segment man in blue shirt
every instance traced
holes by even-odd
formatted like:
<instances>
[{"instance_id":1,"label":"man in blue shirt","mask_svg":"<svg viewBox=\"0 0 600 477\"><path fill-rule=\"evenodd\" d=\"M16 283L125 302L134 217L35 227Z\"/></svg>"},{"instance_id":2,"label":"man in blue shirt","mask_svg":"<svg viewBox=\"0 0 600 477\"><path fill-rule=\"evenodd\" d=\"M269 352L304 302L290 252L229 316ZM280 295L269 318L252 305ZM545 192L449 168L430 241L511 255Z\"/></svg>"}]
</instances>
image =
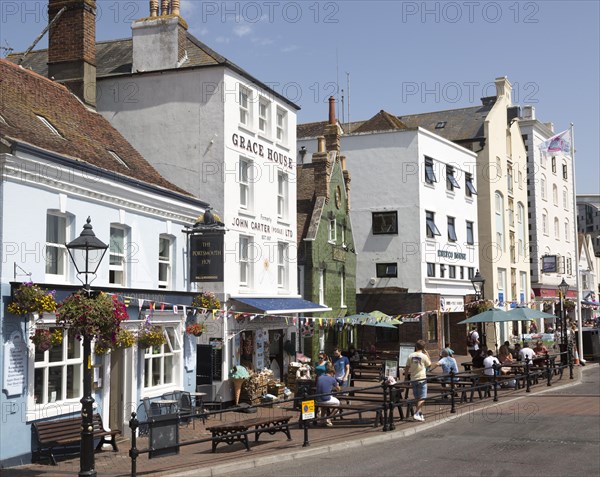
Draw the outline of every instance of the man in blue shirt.
<instances>
[{"instance_id":1,"label":"man in blue shirt","mask_svg":"<svg viewBox=\"0 0 600 477\"><path fill-rule=\"evenodd\" d=\"M324 404L328 407L332 407L339 406L340 402L337 397L331 395L332 392L335 392L340 390L338 383L334 376L334 370L332 367L328 367L326 373L318 377L316 385L317 403ZM330 427L333 425L329 418L325 422L325 424ZM329 417L331 416L331 409L327 409Z\"/></svg>"},{"instance_id":2,"label":"man in blue shirt","mask_svg":"<svg viewBox=\"0 0 600 477\"><path fill-rule=\"evenodd\" d=\"M335 378L340 386L340 387L344 388L349 386L350 368L350 364L349 360L346 356L342 356L341 352L337 347L333 353L333 364L335 371Z\"/></svg>"}]
</instances>

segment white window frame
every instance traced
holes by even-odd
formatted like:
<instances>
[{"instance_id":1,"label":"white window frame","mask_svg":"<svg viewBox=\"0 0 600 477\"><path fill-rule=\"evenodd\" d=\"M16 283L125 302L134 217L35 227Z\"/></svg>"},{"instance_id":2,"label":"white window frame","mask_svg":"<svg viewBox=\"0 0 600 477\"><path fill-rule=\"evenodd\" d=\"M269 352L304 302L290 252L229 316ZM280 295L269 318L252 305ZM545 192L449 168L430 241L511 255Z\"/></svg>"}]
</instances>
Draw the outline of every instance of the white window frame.
<instances>
[{"instance_id":1,"label":"white window frame","mask_svg":"<svg viewBox=\"0 0 600 477\"><path fill-rule=\"evenodd\" d=\"M554 235L556 240L560 240L560 231L559 220L556 216L554 219Z\"/></svg>"},{"instance_id":2,"label":"white window frame","mask_svg":"<svg viewBox=\"0 0 600 477\"><path fill-rule=\"evenodd\" d=\"M156 395L157 391L164 391L172 389L178 389L182 387L181 376L181 368L183 352L182 334L180 328L180 324L171 322L161 322L156 324L164 329L162 330L167 342L160 346L156 346L144 349L144 374L142 384L142 393L143 397L152 395ZM160 379L158 383L150 382L147 381L153 377L148 376L148 367L147 363L150 359L151 372L154 370L155 361L158 361ZM165 382L166 373L166 369L170 370L172 382ZM168 357L172 357L172 362L169 366Z\"/></svg>"},{"instance_id":3,"label":"white window frame","mask_svg":"<svg viewBox=\"0 0 600 477\"><path fill-rule=\"evenodd\" d=\"M542 213L542 230L544 235L549 236L549 230L548 215L546 211L544 210Z\"/></svg>"},{"instance_id":4,"label":"white window frame","mask_svg":"<svg viewBox=\"0 0 600 477\"><path fill-rule=\"evenodd\" d=\"M271 114L271 102L267 99L262 96L259 100L258 109L258 128L260 132L267 136L270 136L271 120L270 122Z\"/></svg>"},{"instance_id":5,"label":"white window frame","mask_svg":"<svg viewBox=\"0 0 600 477\"><path fill-rule=\"evenodd\" d=\"M284 108L277 107L276 114L276 139L281 143L285 144L288 140L288 113Z\"/></svg>"},{"instance_id":6,"label":"white window frame","mask_svg":"<svg viewBox=\"0 0 600 477\"><path fill-rule=\"evenodd\" d=\"M468 197L472 197L473 195L477 195L477 192L473 182L473 178L472 174L468 173L465 173L465 188L466 196Z\"/></svg>"},{"instance_id":7,"label":"white window frame","mask_svg":"<svg viewBox=\"0 0 600 477\"><path fill-rule=\"evenodd\" d=\"M28 401L28 419L34 419L68 413L81 408L79 401L83 395L83 351L81 342L74 337L71 338L71 344L74 352L73 357L69 358L68 353L69 339L67 330L53 326L54 322L54 316L51 321L33 325L34 329L48 329L52 331L58 329L63 331L63 341L60 347L62 354L62 360L50 361L51 353L55 354L59 346L55 345L49 350L42 353L36 353L33 343L27 343L31 353L30 366L30 384L32 389ZM63 399L51 401L50 384L50 369L62 368L61 384L60 382ZM67 376L67 367L73 367L74 371L72 380L78 392L66 399L68 385ZM42 395L41 399L36 398L35 371L41 369L43 373ZM35 360L41 356L43 360ZM48 317L43 317L44 322ZM33 415L29 415L29 410Z\"/></svg>"},{"instance_id":8,"label":"white window frame","mask_svg":"<svg viewBox=\"0 0 600 477\"><path fill-rule=\"evenodd\" d=\"M542 175L540 181L541 196L542 200L547 200L547 192L546 187L547 187L545 175Z\"/></svg>"},{"instance_id":9,"label":"white window frame","mask_svg":"<svg viewBox=\"0 0 600 477\"><path fill-rule=\"evenodd\" d=\"M564 187L563 190L563 207L565 210L569 210L568 191L566 187Z\"/></svg>"},{"instance_id":10,"label":"white window frame","mask_svg":"<svg viewBox=\"0 0 600 477\"><path fill-rule=\"evenodd\" d=\"M337 237L337 222L335 217L328 220L328 242L334 244L336 243Z\"/></svg>"},{"instance_id":11,"label":"white window frame","mask_svg":"<svg viewBox=\"0 0 600 477\"><path fill-rule=\"evenodd\" d=\"M437 178L435 174L434 167L434 161L433 159L429 157L425 157L424 165L425 169L425 182L432 185L436 182L437 182Z\"/></svg>"},{"instance_id":12,"label":"white window frame","mask_svg":"<svg viewBox=\"0 0 600 477\"><path fill-rule=\"evenodd\" d=\"M46 221L46 240L45 245L46 249L44 254L45 260L45 276L48 281L54 280L58 281L65 282L67 278L68 262L69 263L66 246L67 238L69 237L70 227L69 218L64 214L47 210ZM56 242L50 241L48 236L49 230L49 219L57 220L56 227L58 234ZM57 262L57 266L56 270L49 269L49 261L48 254L50 249L56 249ZM64 241L58 229L62 228L64 235ZM58 268L62 261L62 267ZM58 273L51 273L55 271ZM61 221L63 226L61 226Z\"/></svg>"},{"instance_id":13,"label":"white window frame","mask_svg":"<svg viewBox=\"0 0 600 477\"><path fill-rule=\"evenodd\" d=\"M288 218L288 208L289 210L288 201L289 188L288 185L288 174L282 171L278 171L278 195L277 208L278 218L284 220Z\"/></svg>"},{"instance_id":14,"label":"white window frame","mask_svg":"<svg viewBox=\"0 0 600 477\"><path fill-rule=\"evenodd\" d=\"M553 204L556 206L558 206L558 189L556 184L553 184L552 186L553 200Z\"/></svg>"},{"instance_id":15,"label":"white window frame","mask_svg":"<svg viewBox=\"0 0 600 477\"><path fill-rule=\"evenodd\" d=\"M570 242L570 223L568 219L565 219L564 228L565 232L565 240L566 242Z\"/></svg>"},{"instance_id":16,"label":"white window frame","mask_svg":"<svg viewBox=\"0 0 600 477\"><path fill-rule=\"evenodd\" d=\"M450 166L451 165L446 165L446 189L449 191L453 191L456 189L460 189L460 186L454 175L455 170L454 167Z\"/></svg>"},{"instance_id":17,"label":"white window frame","mask_svg":"<svg viewBox=\"0 0 600 477\"><path fill-rule=\"evenodd\" d=\"M239 251L238 255L239 265L239 283L241 287L250 287L252 282L252 264L250 258L250 252L253 241L252 236L240 235L239 240Z\"/></svg>"},{"instance_id":18,"label":"white window frame","mask_svg":"<svg viewBox=\"0 0 600 477\"><path fill-rule=\"evenodd\" d=\"M240 114L239 123L247 127L251 127L251 91L247 88L241 85L239 85L238 101Z\"/></svg>"},{"instance_id":19,"label":"white window frame","mask_svg":"<svg viewBox=\"0 0 600 477\"><path fill-rule=\"evenodd\" d=\"M505 251L505 237L504 210L504 197L500 192L496 191L495 194L495 205L496 227L496 238L497 242L500 246L502 251Z\"/></svg>"},{"instance_id":20,"label":"white window frame","mask_svg":"<svg viewBox=\"0 0 600 477\"><path fill-rule=\"evenodd\" d=\"M319 287L318 291L319 295L319 304L321 305L325 305L325 269L321 268L319 270Z\"/></svg>"},{"instance_id":21,"label":"white window frame","mask_svg":"<svg viewBox=\"0 0 600 477\"><path fill-rule=\"evenodd\" d=\"M289 285L289 268L288 264L289 260L289 244L285 242L278 242L277 247L277 280L278 288L283 290L287 290Z\"/></svg>"},{"instance_id":22,"label":"white window frame","mask_svg":"<svg viewBox=\"0 0 600 477\"><path fill-rule=\"evenodd\" d=\"M466 241L467 245L474 245L474 222L470 221L466 221Z\"/></svg>"},{"instance_id":23,"label":"white window frame","mask_svg":"<svg viewBox=\"0 0 600 477\"><path fill-rule=\"evenodd\" d=\"M342 308L346 308L345 299L345 273L343 270L340 274L340 307Z\"/></svg>"},{"instance_id":24,"label":"white window frame","mask_svg":"<svg viewBox=\"0 0 600 477\"><path fill-rule=\"evenodd\" d=\"M513 168L511 163L507 164L507 189L509 193L513 193Z\"/></svg>"},{"instance_id":25,"label":"white window frame","mask_svg":"<svg viewBox=\"0 0 600 477\"><path fill-rule=\"evenodd\" d=\"M252 175L253 165L253 161L244 157L240 157L238 165L238 178L240 197L239 196L240 204L240 208L248 210L252 210L253 196L253 180Z\"/></svg>"},{"instance_id":26,"label":"white window frame","mask_svg":"<svg viewBox=\"0 0 600 477\"><path fill-rule=\"evenodd\" d=\"M173 248L174 241L172 237L167 235L161 234L159 237L159 243L158 264L159 268L158 275L158 289L171 289L172 285L173 255L174 246ZM164 241L167 243L167 255L161 255L161 249ZM166 268L166 280L161 280L161 267Z\"/></svg>"},{"instance_id":27,"label":"white window frame","mask_svg":"<svg viewBox=\"0 0 600 477\"><path fill-rule=\"evenodd\" d=\"M110 224L109 243L109 284L117 286L127 286L127 267L126 252L128 249L128 244L129 238L128 229L118 224ZM123 232L123 250L120 252L113 250L113 230L118 230ZM122 278L120 282L115 281L111 276L111 272L116 273L122 273ZM122 259L120 265L112 263L113 257Z\"/></svg>"}]
</instances>

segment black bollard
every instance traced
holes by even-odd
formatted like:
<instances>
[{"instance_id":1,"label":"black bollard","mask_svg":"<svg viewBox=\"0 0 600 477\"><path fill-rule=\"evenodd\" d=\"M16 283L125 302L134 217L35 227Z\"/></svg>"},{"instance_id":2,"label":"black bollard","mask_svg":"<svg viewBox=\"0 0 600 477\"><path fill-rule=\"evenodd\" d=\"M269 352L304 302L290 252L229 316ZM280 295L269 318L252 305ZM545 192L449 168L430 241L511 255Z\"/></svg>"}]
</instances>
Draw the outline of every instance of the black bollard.
<instances>
[{"instance_id":1,"label":"black bollard","mask_svg":"<svg viewBox=\"0 0 600 477\"><path fill-rule=\"evenodd\" d=\"M388 402L387 398L388 388L387 380L382 381L383 395L383 421L384 423L383 428L383 432L387 432L390 428L388 417L389 413L388 412Z\"/></svg>"},{"instance_id":2,"label":"black bollard","mask_svg":"<svg viewBox=\"0 0 600 477\"><path fill-rule=\"evenodd\" d=\"M573 343L569 340L568 347L568 355L569 375L569 379L574 379L573 370L574 365L573 358Z\"/></svg>"},{"instance_id":3,"label":"black bollard","mask_svg":"<svg viewBox=\"0 0 600 477\"><path fill-rule=\"evenodd\" d=\"M131 447L129 453L131 460L131 477L136 477L137 473L136 468L136 460L139 454L139 452L136 446L137 434L137 430L139 426L139 422L136 417L136 413L132 412L130 421L129 422L129 426L131 430Z\"/></svg>"},{"instance_id":4,"label":"black bollard","mask_svg":"<svg viewBox=\"0 0 600 477\"><path fill-rule=\"evenodd\" d=\"M310 444L308 434L308 419L303 419L302 412L302 402L301 405L301 412L300 417L302 420L303 425L304 437L303 447L307 447L311 445ZM304 402L305 401L307 397L307 393L305 388L303 398ZM316 405L315 407L315 414L316 412Z\"/></svg>"},{"instance_id":5,"label":"black bollard","mask_svg":"<svg viewBox=\"0 0 600 477\"><path fill-rule=\"evenodd\" d=\"M548 354L546 351L546 362L545 360L546 365L547 385L547 386L551 386L552 376L552 371L550 367L550 359Z\"/></svg>"},{"instance_id":6,"label":"black bollard","mask_svg":"<svg viewBox=\"0 0 600 477\"><path fill-rule=\"evenodd\" d=\"M454 377L455 379L455 374L453 370L451 370L450 372L450 376L451 398L451 408L450 413L456 413L455 402L455 384Z\"/></svg>"},{"instance_id":7,"label":"black bollard","mask_svg":"<svg viewBox=\"0 0 600 477\"><path fill-rule=\"evenodd\" d=\"M500 370L500 366L494 363L492 366L494 374L493 375L493 390L494 394L493 401L496 402L498 401L497 390L498 385L497 374Z\"/></svg>"},{"instance_id":8,"label":"black bollard","mask_svg":"<svg viewBox=\"0 0 600 477\"><path fill-rule=\"evenodd\" d=\"M525 364L526 384L526 392L530 392L530 365L529 360L526 356L525 358Z\"/></svg>"}]
</instances>

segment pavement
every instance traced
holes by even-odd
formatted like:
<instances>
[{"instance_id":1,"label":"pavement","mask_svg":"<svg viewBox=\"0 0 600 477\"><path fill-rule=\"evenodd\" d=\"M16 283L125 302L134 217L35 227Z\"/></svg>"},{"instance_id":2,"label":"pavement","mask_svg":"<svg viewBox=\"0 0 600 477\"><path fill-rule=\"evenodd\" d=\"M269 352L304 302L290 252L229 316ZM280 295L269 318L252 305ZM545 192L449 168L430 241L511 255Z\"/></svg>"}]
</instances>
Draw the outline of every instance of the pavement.
<instances>
[{"instance_id":1,"label":"pavement","mask_svg":"<svg viewBox=\"0 0 600 477\"><path fill-rule=\"evenodd\" d=\"M187 476L215 476L274 463L297 459L308 455L315 456L398 439L415 434L480 410L498 406L489 398L481 400L476 398L474 402L458 405L456 414L450 414L450 406L429 405L423 410L427 421L395 420L396 430L385 432L381 428L349 416L341 420L335 420L333 427L320 427L309 426L308 436L310 445L303 448L304 438L303 430L296 424L290 426L292 440L288 441L282 432L274 435L262 434L258 443L251 442L249 453L239 442L232 445L220 444L214 454L211 450L210 433L206 428L221 422L215 415L204 424L200 419L191 424L179 426L180 442L207 439L203 442L181 447L179 454L150 459L147 454L140 454L137 460L137 475L182 477ZM502 389L498 391L499 402L503 403L534 396L547 394L557 413L565 403L565 397L569 396L569 406L574 409L580 406L589 406L588 400L576 395L569 395L569 389L582 381L582 367L576 367L573 380L568 379L568 371L564 373L562 379L555 378L551 387L547 387L545 381L532 387L530 394L522 390ZM122 439L119 443L119 451L105 450L95 454L95 465L98 476L131 476L130 439ZM56 467L46 464L32 464L0 470L2 477L37 476L54 477L79 474L79 456L69 458L61 457ZM281 406L258 408L256 415L233 412L224 414L223 422L231 422L259 416L276 416L288 412ZM137 449L148 448L148 438L137 439ZM588 362L587 369L599 366Z\"/></svg>"}]
</instances>

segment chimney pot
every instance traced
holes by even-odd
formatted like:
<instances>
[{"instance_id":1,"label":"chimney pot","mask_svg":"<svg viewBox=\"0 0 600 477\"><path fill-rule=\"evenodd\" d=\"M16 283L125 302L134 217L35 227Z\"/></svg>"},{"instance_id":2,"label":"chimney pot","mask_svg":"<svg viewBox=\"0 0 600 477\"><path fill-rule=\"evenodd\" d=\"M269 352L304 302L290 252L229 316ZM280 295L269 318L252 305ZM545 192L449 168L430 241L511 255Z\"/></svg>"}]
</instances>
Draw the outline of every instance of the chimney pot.
<instances>
[{"instance_id":1,"label":"chimney pot","mask_svg":"<svg viewBox=\"0 0 600 477\"><path fill-rule=\"evenodd\" d=\"M323 136L319 136L317 139L318 143L318 147L317 151L323 153L321 152L325 152L325 137Z\"/></svg>"},{"instance_id":2,"label":"chimney pot","mask_svg":"<svg viewBox=\"0 0 600 477\"><path fill-rule=\"evenodd\" d=\"M329 96L329 124L331 125L336 124L335 100L333 96Z\"/></svg>"}]
</instances>

